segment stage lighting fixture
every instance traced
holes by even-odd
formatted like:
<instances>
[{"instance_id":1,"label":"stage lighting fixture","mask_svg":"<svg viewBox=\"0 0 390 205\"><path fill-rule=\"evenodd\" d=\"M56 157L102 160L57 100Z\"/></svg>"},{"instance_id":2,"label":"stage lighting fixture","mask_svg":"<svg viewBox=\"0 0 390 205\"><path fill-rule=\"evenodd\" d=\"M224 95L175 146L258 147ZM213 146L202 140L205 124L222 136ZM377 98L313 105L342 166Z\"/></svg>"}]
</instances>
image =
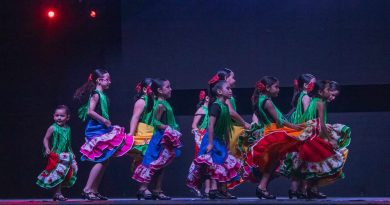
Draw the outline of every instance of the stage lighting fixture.
<instances>
[{"instance_id":1,"label":"stage lighting fixture","mask_svg":"<svg viewBox=\"0 0 390 205\"><path fill-rule=\"evenodd\" d=\"M47 13L47 16L50 18L54 18L56 14L54 10L50 9Z\"/></svg>"},{"instance_id":2,"label":"stage lighting fixture","mask_svg":"<svg viewBox=\"0 0 390 205\"><path fill-rule=\"evenodd\" d=\"M95 18L96 16L96 11L94 10L90 10L90 14L89 12L90 17Z\"/></svg>"}]
</instances>

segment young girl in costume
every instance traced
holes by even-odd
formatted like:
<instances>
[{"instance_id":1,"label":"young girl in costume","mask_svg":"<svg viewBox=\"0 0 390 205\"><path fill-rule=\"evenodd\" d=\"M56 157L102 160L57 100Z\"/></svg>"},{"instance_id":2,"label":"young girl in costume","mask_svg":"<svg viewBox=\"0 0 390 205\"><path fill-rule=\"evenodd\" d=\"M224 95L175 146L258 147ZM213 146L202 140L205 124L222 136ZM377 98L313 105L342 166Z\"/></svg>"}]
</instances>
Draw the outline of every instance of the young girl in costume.
<instances>
[{"instance_id":1,"label":"young girl in costume","mask_svg":"<svg viewBox=\"0 0 390 205\"><path fill-rule=\"evenodd\" d=\"M248 165L253 169L257 169L262 172L261 180L256 190L256 196L260 198L275 199L276 197L267 191L268 182L276 169L279 165L281 159L283 159L288 152L297 150L300 142L298 138L302 132L302 128L288 122L283 116L276 106L272 102L271 98L278 96L279 90L279 81L274 77L266 76L257 82L254 93L252 97L254 109L261 128L261 138L251 146L250 150L247 154L246 163Z\"/></svg>"},{"instance_id":2,"label":"young girl in costume","mask_svg":"<svg viewBox=\"0 0 390 205\"><path fill-rule=\"evenodd\" d=\"M306 111L302 116L302 120L306 122L306 127L312 127L314 133L310 140L304 142L304 147L312 147L311 149L301 148L298 153L292 157L292 162L290 166L295 170L298 170L301 176L308 181L307 194L307 198L326 198L326 196L318 191L318 187L331 183L344 176L342 169L344 166L348 152L347 146L350 144L350 128L341 124L327 124L327 101L333 101L338 93L337 86L337 84L332 83L329 81L320 81L316 83L312 92L312 99ZM330 146L331 151L328 151Z\"/></svg>"},{"instance_id":3,"label":"young girl in costume","mask_svg":"<svg viewBox=\"0 0 390 205\"><path fill-rule=\"evenodd\" d=\"M335 81L330 81L329 84L329 90L330 96L327 100L327 102L333 102L335 99L340 93L340 87L339 83L338 83Z\"/></svg>"},{"instance_id":4,"label":"young girl in costume","mask_svg":"<svg viewBox=\"0 0 390 205\"><path fill-rule=\"evenodd\" d=\"M198 151L199 153L201 143L204 136L206 134L209 121L208 108L209 101L209 97L204 90L201 90L199 94L199 103L198 103L196 112L192 123L192 134L194 134L195 148L195 159L198 155ZM210 181L209 179L205 179L204 184L204 193L206 194L202 195L202 194L198 187L192 189L192 190L196 195L198 197L207 197L210 189Z\"/></svg>"},{"instance_id":5,"label":"young girl in costume","mask_svg":"<svg viewBox=\"0 0 390 205\"><path fill-rule=\"evenodd\" d=\"M130 150L133 144L133 137L125 134L123 127L116 126L112 126L109 118L108 105L109 103L104 91L108 89L111 83L110 75L106 70L96 69L90 75L87 82L75 92L74 98L78 100L83 100L83 98L88 97L87 103L79 109L79 117L84 121L88 119L88 122L85 131L85 144L81 147L80 151L82 154L81 160L95 163L90 172L87 183L83 189L82 198L90 200L107 200L107 198L99 193L98 190L100 183L108 164L109 158L113 156L118 157L122 156Z\"/></svg>"},{"instance_id":6,"label":"young girl in costume","mask_svg":"<svg viewBox=\"0 0 390 205\"><path fill-rule=\"evenodd\" d=\"M301 74L294 82L294 92L291 104L293 108L288 115L289 121L294 124L300 124L304 123L302 117L304 113L309 105L311 99L308 94L313 90L316 79L312 74L305 74ZM282 163L281 167L280 172L291 180L291 184L288 195L291 200L294 197L301 199L306 198L305 189L305 184L302 178L297 170L292 170L291 167L285 165L291 164L292 157L297 154L295 152L287 154L286 159Z\"/></svg>"},{"instance_id":7,"label":"young girl in costume","mask_svg":"<svg viewBox=\"0 0 390 205\"><path fill-rule=\"evenodd\" d=\"M230 115L234 123L233 126L230 144L229 145L229 151L235 156L240 157L240 153L238 149L237 150L237 145L238 137L241 135L245 128L248 129L251 125L245 121L237 112L237 111L235 99L233 96L227 100L226 103L229 108ZM208 82L211 86L216 82L220 80L225 80L230 86L232 89L234 86L236 81L235 78L235 73L231 70L227 68L224 68L216 73L214 77Z\"/></svg>"},{"instance_id":8,"label":"young girl in costume","mask_svg":"<svg viewBox=\"0 0 390 205\"><path fill-rule=\"evenodd\" d=\"M195 146L195 156L198 156L198 152L199 152L201 142L204 135L206 133L209 119L208 112L209 96L207 96L206 91L202 90L201 90L199 94L199 102L197 106L197 108L192 124L192 134L194 134Z\"/></svg>"},{"instance_id":9,"label":"young girl in costume","mask_svg":"<svg viewBox=\"0 0 390 205\"><path fill-rule=\"evenodd\" d=\"M132 157L134 162L132 167L135 168L142 160L152 136L154 131L154 128L152 124L153 115L154 97L153 93L151 89L152 79L150 78L145 78L142 82L138 83L136 87L136 91L135 102L133 110L133 114L130 121L130 130L129 135L133 136L134 140L134 145L132 149L129 153Z\"/></svg>"},{"instance_id":10,"label":"young girl in costume","mask_svg":"<svg viewBox=\"0 0 390 205\"><path fill-rule=\"evenodd\" d=\"M45 155L48 156L48 163L45 169L38 177L36 184L43 188L48 189L55 188L55 193L53 197L53 201L64 201L69 200L65 197L64 197L61 191L63 187L72 187L76 180L76 175L78 168L71 147L71 132L70 127L65 123L70 119L70 115L68 107L64 105L59 105L55 110L53 116L54 122L47 130L43 140L43 144L45 149Z\"/></svg>"},{"instance_id":11,"label":"young girl in costume","mask_svg":"<svg viewBox=\"0 0 390 205\"><path fill-rule=\"evenodd\" d=\"M147 148L143 161L136 169L132 178L141 183L140 187L137 193L137 198L168 200L172 198L163 193L162 188L162 181L165 167L176 157L180 154L179 149L182 145L180 141L181 133L178 131L179 127L176 123L172 108L166 100L170 98L172 90L168 79L153 79L151 88L156 97L153 110L154 114L153 124L155 130L151 140ZM152 179L156 182L155 188L152 193L148 190L148 186Z\"/></svg>"},{"instance_id":12,"label":"young girl in costume","mask_svg":"<svg viewBox=\"0 0 390 205\"><path fill-rule=\"evenodd\" d=\"M211 89L214 96L210 102L209 111L209 120L208 131L203 138L198 156L191 165L187 179L187 186L191 188L197 188L204 179L211 179L211 189L209 192L209 199L226 198L226 196L220 194L220 193L217 189L217 183L225 184L237 176L237 172L240 167L239 163L235 157L229 154L227 147L229 142L231 130L231 120L228 107L225 102L231 98L232 92L230 86L230 84L225 81L217 81Z\"/></svg>"},{"instance_id":13,"label":"young girl in costume","mask_svg":"<svg viewBox=\"0 0 390 205\"><path fill-rule=\"evenodd\" d=\"M316 82L316 77L311 74L302 74L295 80L294 81L294 92L291 104L293 108L290 112L291 113L290 118L290 122L295 123L293 124L298 124L302 123L301 118L303 114L306 110L309 104L311 99L309 95L309 94L313 89Z\"/></svg>"},{"instance_id":14,"label":"young girl in costume","mask_svg":"<svg viewBox=\"0 0 390 205\"><path fill-rule=\"evenodd\" d=\"M225 102L229 109L230 115L233 121L228 148L229 152L238 159L241 164L243 160L245 155L246 154L242 152L247 148L242 148L243 145L239 143L239 137L244 133L245 129L250 128L250 124L245 121L237 112L235 98L232 96ZM234 87L236 81L235 78L235 73L231 70L227 68L218 71L208 83L212 87L217 82L221 80L225 80L229 84L231 88ZM226 186L219 186L222 195L229 199L234 199L238 198L229 193ZM241 178L239 175L235 181L229 184L229 189L233 189L236 185L242 182Z\"/></svg>"}]
</instances>

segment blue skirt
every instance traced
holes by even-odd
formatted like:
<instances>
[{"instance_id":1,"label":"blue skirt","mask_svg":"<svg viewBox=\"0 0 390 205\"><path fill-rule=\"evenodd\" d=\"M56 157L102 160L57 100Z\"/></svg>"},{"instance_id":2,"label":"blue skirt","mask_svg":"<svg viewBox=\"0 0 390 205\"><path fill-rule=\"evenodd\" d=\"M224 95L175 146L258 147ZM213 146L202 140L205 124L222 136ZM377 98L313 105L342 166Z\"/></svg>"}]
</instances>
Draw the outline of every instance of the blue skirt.
<instances>
[{"instance_id":1,"label":"blue skirt","mask_svg":"<svg viewBox=\"0 0 390 205\"><path fill-rule=\"evenodd\" d=\"M164 131L156 130L151 139L148 146L143 159L142 164L138 165L132 177L135 180L141 183L150 183L154 174L168 165L172 162L174 158L180 156L180 152L179 148L183 146L180 141L181 133L176 130L170 128Z\"/></svg>"},{"instance_id":2,"label":"blue skirt","mask_svg":"<svg viewBox=\"0 0 390 205\"><path fill-rule=\"evenodd\" d=\"M102 123L101 123L98 121L91 119L88 122L88 123L85 130L85 136L88 141L92 140L95 137L100 136L107 133L111 132L113 128L112 126L108 127L107 127Z\"/></svg>"},{"instance_id":3,"label":"blue skirt","mask_svg":"<svg viewBox=\"0 0 390 205\"><path fill-rule=\"evenodd\" d=\"M147 166L152 162L156 160L160 155L164 148L161 143L161 141L163 137L164 131L162 130L156 130L151 139L148 146L143 159L142 164L146 166ZM177 148L174 149L175 155L176 157L180 156L181 151Z\"/></svg>"},{"instance_id":4,"label":"blue skirt","mask_svg":"<svg viewBox=\"0 0 390 205\"><path fill-rule=\"evenodd\" d=\"M223 164L225 161L228 155L228 152L226 143L220 139L215 136L214 135L213 142L213 148L210 152L209 154L211 155L212 159L215 164ZM205 154L206 154L206 150L209 142L208 130L205 135L204 135L201 143L200 148L198 155L199 156Z\"/></svg>"},{"instance_id":5,"label":"blue skirt","mask_svg":"<svg viewBox=\"0 0 390 205\"><path fill-rule=\"evenodd\" d=\"M240 167L240 164L234 156L229 154L227 148L227 144L222 140L216 137L213 140L213 149L207 153L206 151L209 141L208 131L204 136L202 140L199 152L198 157L194 159L190 167L189 172L187 179L186 185L191 188L197 188L202 184L205 177L210 178L219 182L224 183L234 181L239 179L238 171Z\"/></svg>"},{"instance_id":6,"label":"blue skirt","mask_svg":"<svg viewBox=\"0 0 390 205\"><path fill-rule=\"evenodd\" d=\"M82 161L89 161L99 163L104 162L112 156L118 157L122 156L128 152L131 148L134 141L132 136L129 136L124 133L124 128L118 126L114 126L106 127L104 124L92 119L90 119L85 130L85 137L86 141L84 145L81 147L80 152L84 155L80 156Z\"/></svg>"}]
</instances>

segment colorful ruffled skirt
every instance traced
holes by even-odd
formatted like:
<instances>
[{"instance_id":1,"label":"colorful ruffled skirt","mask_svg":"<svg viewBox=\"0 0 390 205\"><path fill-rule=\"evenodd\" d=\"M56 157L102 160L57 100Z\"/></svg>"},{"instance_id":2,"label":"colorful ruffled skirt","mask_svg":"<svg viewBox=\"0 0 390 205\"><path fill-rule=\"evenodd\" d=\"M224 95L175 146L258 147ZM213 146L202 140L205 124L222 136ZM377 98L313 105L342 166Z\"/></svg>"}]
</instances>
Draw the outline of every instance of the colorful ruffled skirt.
<instances>
[{"instance_id":1,"label":"colorful ruffled skirt","mask_svg":"<svg viewBox=\"0 0 390 205\"><path fill-rule=\"evenodd\" d=\"M230 181L227 186L228 189L233 189L246 181L250 181L254 182L256 180L252 179L249 179L247 175L251 172L250 176L253 177L260 178L259 174L257 173L255 169L250 169L250 167L246 165L245 159L247 154L250 149L251 145L261 138L263 134L263 127L255 123L251 125L250 129L249 129L241 131L238 132L242 134L238 137L237 143L235 148L236 152L236 156L235 156L239 161L241 166L238 172L239 177L235 178L235 180ZM237 134L237 129L235 129Z\"/></svg>"},{"instance_id":2,"label":"colorful ruffled skirt","mask_svg":"<svg viewBox=\"0 0 390 205\"><path fill-rule=\"evenodd\" d=\"M141 122L140 121L137 125L135 133L133 137L134 141L134 144L132 148L128 153L133 159L133 162L131 168L133 170L136 168L143 159L149 143L153 135L154 131L154 127Z\"/></svg>"},{"instance_id":3,"label":"colorful ruffled skirt","mask_svg":"<svg viewBox=\"0 0 390 205\"><path fill-rule=\"evenodd\" d=\"M206 153L206 150L209 143L208 136L208 131L203 138L200 149L198 157L194 159L190 167L189 172L187 179L186 185L191 188L196 188L200 186L206 178L217 180L215 181L220 182L228 182L238 177L237 171L239 170L240 166L239 162L234 156L229 154L225 143L216 136L214 138L213 144L213 148L210 152Z\"/></svg>"},{"instance_id":4,"label":"colorful ruffled skirt","mask_svg":"<svg viewBox=\"0 0 390 205\"><path fill-rule=\"evenodd\" d=\"M164 131L156 130L150 141L143 159L142 164L138 165L132 177L135 180L141 183L150 183L151 180L154 174L171 163L176 156L177 158L180 154L179 148L183 146L180 140L181 134L179 131L175 130L168 126Z\"/></svg>"},{"instance_id":5,"label":"colorful ruffled skirt","mask_svg":"<svg viewBox=\"0 0 390 205\"><path fill-rule=\"evenodd\" d=\"M137 127L134 136L133 135L134 140L134 144L132 148L132 151L137 151L143 154L144 155L147 149L149 143L153 135L154 131L154 127L150 125L148 125L144 123L139 122L137 125Z\"/></svg>"},{"instance_id":6,"label":"colorful ruffled skirt","mask_svg":"<svg viewBox=\"0 0 390 205\"><path fill-rule=\"evenodd\" d=\"M85 144L81 147L80 151L82 154L81 161L90 161L99 163L103 162L111 157L111 156L118 157L125 155L126 153L130 151L133 145L134 141L133 137L128 135L124 133L124 128L117 126L111 126L107 128L105 125L94 120L90 120L87 125L85 132L86 140Z\"/></svg>"},{"instance_id":7,"label":"colorful ruffled skirt","mask_svg":"<svg viewBox=\"0 0 390 205\"><path fill-rule=\"evenodd\" d=\"M286 127L279 127L275 124L272 124L264 128L263 134L261 138L251 146L250 150L247 154L246 160L246 164L253 168L258 168L262 172L270 172L275 167L271 167L272 164L284 158L287 153L297 150L299 146L301 141L299 137L305 131L299 131Z\"/></svg>"},{"instance_id":8,"label":"colorful ruffled skirt","mask_svg":"<svg viewBox=\"0 0 390 205\"><path fill-rule=\"evenodd\" d=\"M207 131L207 129L198 129L200 130L196 130L194 133L195 149L195 157L197 157L199 152L202 141L203 138Z\"/></svg>"},{"instance_id":9,"label":"colorful ruffled skirt","mask_svg":"<svg viewBox=\"0 0 390 205\"><path fill-rule=\"evenodd\" d=\"M263 127L255 123L253 124L252 124L250 128L240 133L242 133L238 138L236 149L237 150L240 152L242 157L245 158L250 148L256 141L260 139L263 135L264 130Z\"/></svg>"},{"instance_id":10,"label":"colorful ruffled skirt","mask_svg":"<svg viewBox=\"0 0 390 205\"><path fill-rule=\"evenodd\" d=\"M69 187L73 186L77 178L76 176L78 168L73 153L69 152L64 152L59 154L53 153L48 154L48 163L44 171L42 171L38 177L36 184L43 188L48 189L55 187L60 184L63 187Z\"/></svg>"},{"instance_id":11,"label":"colorful ruffled skirt","mask_svg":"<svg viewBox=\"0 0 390 205\"><path fill-rule=\"evenodd\" d=\"M232 128L230 135L229 145L228 149L230 153L231 154L238 159L242 159L245 154L244 152L243 152L245 148L239 147L239 145L242 146L242 144L239 144L240 138L240 136L242 136L245 130L244 127L234 125Z\"/></svg>"},{"instance_id":12,"label":"colorful ruffled skirt","mask_svg":"<svg viewBox=\"0 0 390 205\"><path fill-rule=\"evenodd\" d=\"M308 156L319 156L319 151L315 150L303 150L301 149L297 152L289 153L281 165L280 169L280 173L288 177L292 177L309 180L317 180L319 185L325 185L333 182L340 178L344 177L343 169L348 155L348 151L347 147L350 143L351 137L350 138L351 130L348 126L340 124L326 125L331 131L330 135L324 139L319 136L315 136L304 143L311 143L311 140L316 139L320 139L326 142L325 146L333 149L333 154L325 157L325 155L314 160L309 158ZM312 126L315 130L318 125L318 120L312 120L307 123L308 126ZM317 149L322 150L319 146Z\"/></svg>"}]
</instances>

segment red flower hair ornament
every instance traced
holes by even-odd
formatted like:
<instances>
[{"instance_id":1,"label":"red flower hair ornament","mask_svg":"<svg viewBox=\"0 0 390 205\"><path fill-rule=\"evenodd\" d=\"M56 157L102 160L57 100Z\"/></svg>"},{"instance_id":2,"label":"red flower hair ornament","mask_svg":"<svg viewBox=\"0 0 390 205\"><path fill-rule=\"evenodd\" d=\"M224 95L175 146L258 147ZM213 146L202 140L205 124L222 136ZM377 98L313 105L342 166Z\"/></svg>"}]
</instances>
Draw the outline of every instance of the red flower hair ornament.
<instances>
[{"instance_id":1,"label":"red flower hair ornament","mask_svg":"<svg viewBox=\"0 0 390 205\"><path fill-rule=\"evenodd\" d=\"M204 100L206 96L206 92L203 90L201 90L199 94L199 101L200 101Z\"/></svg>"},{"instance_id":2,"label":"red flower hair ornament","mask_svg":"<svg viewBox=\"0 0 390 205\"><path fill-rule=\"evenodd\" d=\"M265 90L266 88L266 87L261 81L257 81L256 84L256 90L261 91L261 92Z\"/></svg>"},{"instance_id":3,"label":"red flower hair ornament","mask_svg":"<svg viewBox=\"0 0 390 205\"><path fill-rule=\"evenodd\" d=\"M142 88L141 83L138 83L135 88L136 92L140 92Z\"/></svg>"},{"instance_id":4,"label":"red flower hair ornament","mask_svg":"<svg viewBox=\"0 0 390 205\"><path fill-rule=\"evenodd\" d=\"M147 95L150 95L154 92L152 91L150 86L148 86L146 91Z\"/></svg>"},{"instance_id":5,"label":"red flower hair ornament","mask_svg":"<svg viewBox=\"0 0 390 205\"><path fill-rule=\"evenodd\" d=\"M299 90L298 80L295 79L294 82L294 90L297 91Z\"/></svg>"},{"instance_id":6,"label":"red flower hair ornament","mask_svg":"<svg viewBox=\"0 0 390 205\"><path fill-rule=\"evenodd\" d=\"M91 72L88 76L88 81L92 81L93 80L92 75L92 74Z\"/></svg>"},{"instance_id":7,"label":"red flower hair ornament","mask_svg":"<svg viewBox=\"0 0 390 205\"><path fill-rule=\"evenodd\" d=\"M211 78L208 82L209 85L213 84L218 81L219 81L219 77L217 74L213 76L212 79Z\"/></svg>"},{"instance_id":8,"label":"red flower hair ornament","mask_svg":"<svg viewBox=\"0 0 390 205\"><path fill-rule=\"evenodd\" d=\"M307 85L307 92L310 93L314 88L314 84L315 83L311 82Z\"/></svg>"}]
</instances>

